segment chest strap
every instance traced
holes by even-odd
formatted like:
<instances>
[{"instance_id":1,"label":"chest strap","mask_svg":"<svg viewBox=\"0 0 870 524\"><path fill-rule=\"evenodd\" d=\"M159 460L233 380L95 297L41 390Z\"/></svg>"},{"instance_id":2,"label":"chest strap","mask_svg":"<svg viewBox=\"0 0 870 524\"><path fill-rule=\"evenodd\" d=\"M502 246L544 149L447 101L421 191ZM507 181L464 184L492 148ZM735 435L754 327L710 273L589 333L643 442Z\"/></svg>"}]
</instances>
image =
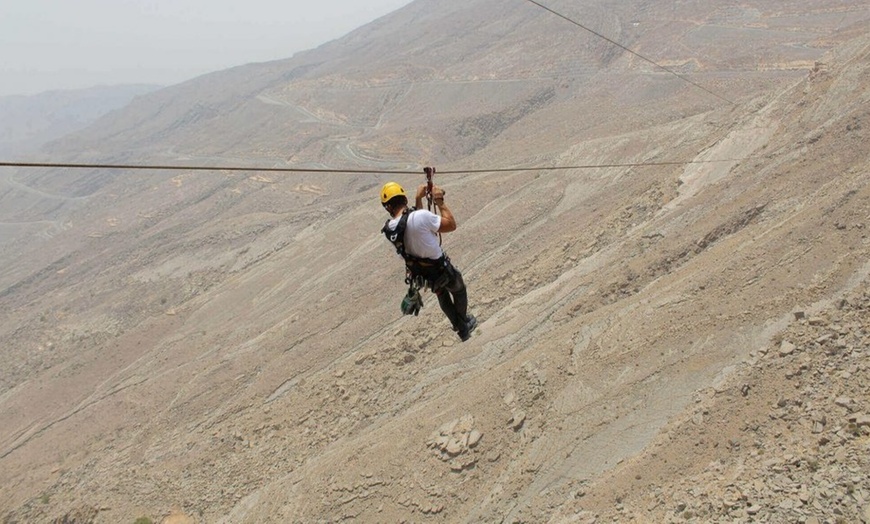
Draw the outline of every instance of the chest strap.
<instances>
[{"instance_id":1,"label":"chest strap","mask_svg":"<svg viewBox=\"0 0 870 524\"><path fill-rule=\"evenodd\" d=\"M414 274L418 274L423 271L445 266L446 259L446 255L442 255L439 259L432 259L413 256L406 251L404 238L407 225L408 217L417 209L411 208L406 208L394 230L389 228L390 220L387 220L382 230L386 237L394 246L398 254L403 257L409 270Z\"/></svg>"}]
</instances>

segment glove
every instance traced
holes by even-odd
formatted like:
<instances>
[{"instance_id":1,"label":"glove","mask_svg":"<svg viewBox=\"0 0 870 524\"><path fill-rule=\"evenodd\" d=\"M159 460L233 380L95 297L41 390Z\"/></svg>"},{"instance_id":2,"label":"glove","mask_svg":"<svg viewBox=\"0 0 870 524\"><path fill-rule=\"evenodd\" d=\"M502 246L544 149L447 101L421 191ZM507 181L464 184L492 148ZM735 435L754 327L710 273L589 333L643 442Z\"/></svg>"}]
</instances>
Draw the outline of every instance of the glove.
<instances>
[{"instance_id":1,"label":"glove","mask_svg":"<svg viewBox=\"0 0 870 524\"><path fill-rule=\"evenodd\" d=\"M419 312L423 306L423 302L418 290L412 287L408 291L407 295L403 299L401 305L401 310L404 315L412 315L418 316Z\"/></svg>"}]
</instances>

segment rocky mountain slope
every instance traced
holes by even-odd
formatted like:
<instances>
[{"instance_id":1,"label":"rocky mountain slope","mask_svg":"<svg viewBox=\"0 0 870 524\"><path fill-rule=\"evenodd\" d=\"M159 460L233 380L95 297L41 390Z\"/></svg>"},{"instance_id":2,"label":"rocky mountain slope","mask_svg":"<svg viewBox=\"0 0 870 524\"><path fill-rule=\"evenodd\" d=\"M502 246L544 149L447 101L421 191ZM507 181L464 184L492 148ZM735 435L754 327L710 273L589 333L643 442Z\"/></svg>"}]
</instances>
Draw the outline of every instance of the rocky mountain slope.
<instances>
[{"instance_id":1,"label":"rocky mountain slope","mask_svg":"<svg viewBox=\"0 0 870 524\"><path fill-rule=\"evenodd\" d=\"M870 346L870 293L866 281L835 304L821 308L813 317L798 309L788 328L774 339L775 343L752 354L726 383L697 392L693 407L666 427L649 448L613 472L578 490L562 512L567 521L725 522L744 521L777 522L867 522L870 518L870 484L868 454L870 427L867 351Z\"/></svg>"},{"instance_id":2,"label":"rocky mountain slope","mask_svg":"<svg viewBox=\"0 0 870 524\"><path fill-rule=\"evenodd\" d=\"M439 176L461 228L445 237L445 247L467 279L473 311L483 323L470 341L460 345L429 294L421 317L400 318L401 265L378 232L384 218L375 190L392 177L412 188L422 177L179 172L20 172L5 175L0 202L5 230L0 281L0 360L0 502L4 521L126 522L144 516L169 522L456 521L510 522L714 520L832 521L866 517L866 314L869 201L867 132L870 60L867 5L832 1L720 3L635 1L616 8L597 1L552 4L735 100L730 105L576 32L577 28L526 4L418 1L336 42L286 61L222 72L153 94L55 146L56 158L392 168L434 163L442 170L523 166L698 161L691 164Z\"/></svg>"}]
</instances>

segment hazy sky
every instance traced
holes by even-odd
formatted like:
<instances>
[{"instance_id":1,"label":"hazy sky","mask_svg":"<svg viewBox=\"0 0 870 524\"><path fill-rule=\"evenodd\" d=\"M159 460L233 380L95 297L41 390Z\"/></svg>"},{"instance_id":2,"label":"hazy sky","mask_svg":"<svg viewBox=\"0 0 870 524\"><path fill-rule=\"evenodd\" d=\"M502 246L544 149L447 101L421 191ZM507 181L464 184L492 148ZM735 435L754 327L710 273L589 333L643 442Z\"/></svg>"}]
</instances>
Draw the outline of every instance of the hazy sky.
<instances>
[{"instance_id":1,"label":"hazy sky","mask_svg":"<svg viewBox=\"0 0 870 524\"><path fill-rule=\"evenodd\" d=\"M0 96L121 83L174 84L204 73L242 64L290 57L296 52L325 43L411 2L407 0L8 0L0 0Z\"/></svg>"}]
</instances>

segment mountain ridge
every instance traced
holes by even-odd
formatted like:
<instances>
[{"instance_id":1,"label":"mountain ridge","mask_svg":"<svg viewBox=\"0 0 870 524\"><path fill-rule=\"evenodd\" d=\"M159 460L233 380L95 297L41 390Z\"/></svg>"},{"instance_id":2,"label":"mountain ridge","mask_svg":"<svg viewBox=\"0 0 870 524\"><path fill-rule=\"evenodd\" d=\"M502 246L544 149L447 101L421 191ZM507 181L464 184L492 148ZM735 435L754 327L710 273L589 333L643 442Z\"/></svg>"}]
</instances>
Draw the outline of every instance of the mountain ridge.
<instances>
[{"instance_id":1,"label":"mountain ridge","mask_svg":"<svg viewBox=\"0 0 870 524\"><path fill-rule=\"evenodd\" d=\"M109 112L121 108L134 98L153 91L161 86L142 84L131 85L99 86L85 89L63 90L55 90L32 95L4 96L0 98L0 122L4 123L0 129L0 153L10 158L24 159L23 153L33 153L46 144L65 135L87 127L90 123Z\"/></svg>"}]
</instances>

